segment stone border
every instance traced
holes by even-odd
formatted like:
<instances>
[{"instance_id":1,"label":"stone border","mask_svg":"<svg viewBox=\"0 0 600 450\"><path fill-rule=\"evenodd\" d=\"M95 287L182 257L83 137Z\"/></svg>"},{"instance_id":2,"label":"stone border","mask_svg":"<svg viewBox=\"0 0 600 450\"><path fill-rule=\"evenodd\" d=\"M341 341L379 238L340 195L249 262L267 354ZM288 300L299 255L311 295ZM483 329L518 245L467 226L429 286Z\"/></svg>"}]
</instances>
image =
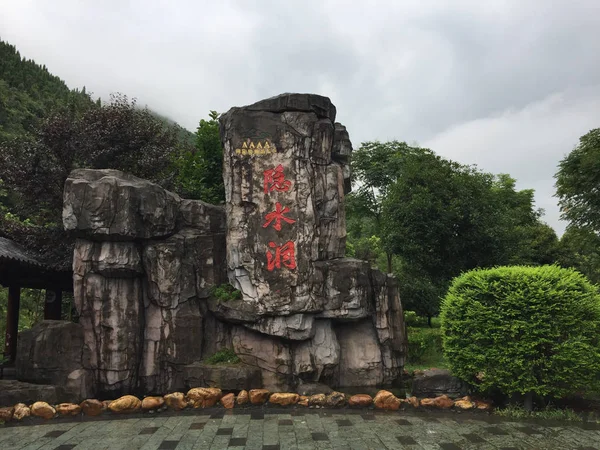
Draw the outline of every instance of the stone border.
<instances>
[{"instance_id":1,"label":"stone border","mask_svg":"<svg viewBox=\"0 0 600 450\"><path fill-rule=\"evenodd\" d=\"M493 406L490 401L472 399L469 395L455 401L445 395L434 398L418 399L414 396L403 400L387 390L381 390L373 397L367 394L359 394L348 396L340 392L334 391L329 394L317 394L310 396L303 396L296 393L284 392L272 393L265 389L241 390L237 396L233 393L224 394L219 388L199 388L191 388L187 393L176 392L160 396L148 396L141 399L132 395L126 395L112 401L100 401L96 399L87 399L79 404L71 403L63 403L53 406L45 402L36 402L29 406L22 403L9 407L0 408L0 422L21 421L28 417L36 417L47 420L57 417L74 417L82 415L94 417L106 414L116 415L145 412L152 413L168 410L179 411L187 409L211 408L219 404L228 410L243 405L253 406L270 405L281 407L297 405L309 408L338 408L373 409L387 411L397 411L409 407L413 409L424 409L474 411L491 411Z\"/></svg>"}]
</instances>

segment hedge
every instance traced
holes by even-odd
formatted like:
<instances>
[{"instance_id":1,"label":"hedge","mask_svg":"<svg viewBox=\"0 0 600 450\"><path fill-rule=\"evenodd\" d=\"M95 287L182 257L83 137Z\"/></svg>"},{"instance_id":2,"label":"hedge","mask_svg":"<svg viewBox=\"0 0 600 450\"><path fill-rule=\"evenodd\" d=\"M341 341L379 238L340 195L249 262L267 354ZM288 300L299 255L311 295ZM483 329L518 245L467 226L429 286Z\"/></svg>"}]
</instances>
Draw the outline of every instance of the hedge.
<instances>
[{"instance_id":1,"label":"hedge","mask_svg":"<svg viewBox=\"0 0 600 450\"><path fill-rule=\"evenodd\" d=\"M441 306L441 324L444 354L453 374L469 383L482 392L499 391L507 395L518 394L529 394L558 397L598 388L600 376L600 299L597 289L576 271L555 266L531 267L514 266L472 271L455 278Z\"/></svg>"}]
</instances>

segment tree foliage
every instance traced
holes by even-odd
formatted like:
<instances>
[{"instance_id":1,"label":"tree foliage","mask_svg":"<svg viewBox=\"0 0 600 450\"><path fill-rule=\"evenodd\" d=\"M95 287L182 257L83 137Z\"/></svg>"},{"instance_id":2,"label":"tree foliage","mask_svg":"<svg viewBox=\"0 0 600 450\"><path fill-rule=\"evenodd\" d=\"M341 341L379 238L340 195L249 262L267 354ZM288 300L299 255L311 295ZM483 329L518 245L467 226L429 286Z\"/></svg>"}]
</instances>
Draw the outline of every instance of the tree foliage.
<instances>
[{"instance_id":1,"label":"tree foliage","mask_svg":"<svg viewBox=\"0 0 600 450\"><path fill-rule=\"evenodd\" d=\"M600 127L582 136L578 146L560 162L558 171L555 176L556 180L557 194L562 211L562 217L570 222L574 226L580 228L589 228L600 234Z\"/></svg>"},{"instance_id":2,"label":"tree foliage","mask_svg":"<svg viewBox=\"0 0 600 450\"><path fill-rule=\"evenodd\" d=\"M497 390L506 395L519 394L531 394L559 397L596 388L599 384L598 374L600 370L600 297L596 289L580 274L572 270L553 266L531 267L513 266L467 272L454 280L442 304L441 313L444 352L453 374L485 392Z\"/></svg>"},{"instance_id":3,"label":"tree foliage","mask_svg":"<svg viewBox=\"0 0 600 450\"><path fill-rule=\"evenodd\" d=\"M358 249L367 248L377 253L367 258L394 272L399 279L402 299L406 308L429 317L437 314L440 299L445 293L452 278L467 270L504 264L543 264L555 261L559 241L552 229L540 221L541 211L535 209L533 203L533 190L517 190L515 180L505 174L495 175L442 158L430 150L410 146L402 142L394 141L389 143L369 142L364 144L353 154L353 167L357 188L347 201L349 246L357 257L366 256L366 251L359 255ZM380 263L382 251L386 255L384 264ZM379 238L378 245L372 245L373 237Z\"/></svg>"},{"instance_id":4,"label":"tree foliage","mask_svg":"<svg viewBox=\"0 0 600 450\"><path fill-rule=\"evenodd\" d=\"M176 166L178 170L178 188L186 197L198 199L215 204L219 204L225 202L225 193L223 179L223 151L220 138L218 115L217 111L210 111L208 120L202 119L197 130L195 148L187 149L176 159Z\"/></svg>"}]
</instances>

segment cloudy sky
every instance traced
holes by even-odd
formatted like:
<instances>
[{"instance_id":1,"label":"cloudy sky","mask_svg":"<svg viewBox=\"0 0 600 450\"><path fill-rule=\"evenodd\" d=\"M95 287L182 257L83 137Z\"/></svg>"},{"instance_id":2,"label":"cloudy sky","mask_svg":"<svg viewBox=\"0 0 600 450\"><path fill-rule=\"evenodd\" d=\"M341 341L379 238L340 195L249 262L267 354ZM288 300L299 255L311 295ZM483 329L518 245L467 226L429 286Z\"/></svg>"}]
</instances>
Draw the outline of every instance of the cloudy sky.
<instances>
[{"instance_id":1,"label":"cloudy sky","mask_svg":"<svg viewBox=\"0 0 600 450\"><path fill-rule=\"evenodd\" d=\"M194 131L199 120L211 110L223 111L284 92L311 92L329 96L338 108L338 120L347 126L356 148L362 141L398 139L425 146L446 157L496 173L509 173L518 180L518 188L535 188L537 206L546 209L545 220L561 234L566 224L558 219L553 177L558 161L577 144L579 136L600 125L600 0L444 0L334 1L322 0L282 1L94 0L1 0L0 5L0 38L16 45L23 55L45 65L71 87L84 86L96 96L107 97L112 92L122 92Z\"/></svg>"}]
</instances>

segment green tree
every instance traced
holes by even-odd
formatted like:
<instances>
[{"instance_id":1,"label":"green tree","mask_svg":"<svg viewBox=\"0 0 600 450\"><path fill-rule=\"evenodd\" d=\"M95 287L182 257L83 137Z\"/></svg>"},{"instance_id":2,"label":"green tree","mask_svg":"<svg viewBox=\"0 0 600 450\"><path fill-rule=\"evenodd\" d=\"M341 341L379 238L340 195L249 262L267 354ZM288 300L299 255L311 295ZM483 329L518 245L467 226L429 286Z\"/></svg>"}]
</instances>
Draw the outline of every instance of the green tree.
<instances>
[{"instance_id":1,"label":"green tree","mask_svg":"<svg viewBox=\"0 0 600 450\"><path fill-rule=\"evenodd\" d=\"M220 138L219 127L219 114L215 111L210 111L208 120L201 119L196 134L196 144L194 149L186 149L180 154L175 163L179 174L177 180L178 188L186 197L200 199L209 203L220 204L225 201L225 193L223 179L223 151Z\"/></svg>"},{"instance_id":2,"label":"green tree","mask_svg":"<svg viewBox=\"0 0 600 450\"><path fill-rule=\"evenodd\" d=\"M571 222L572 226L580 228L588 228L600 233L600 128L592 130L580 138L579 145L559 163L559 170L555 176L556 180L557 194L562 212L562 217Z\"/></svg>"},{"instance_id":3,"label":"green tree","mask_svg":"<svg viewBox=\"0 0 600 450\"><path fill-rule=\"evenodd\" d=\"M559 255L557 259L561 266L573 268L585 275L590 281L596 284L600 284L600 236L588 228L578 228L570 225L561 238L559 245Z\"/></svg>"}]
</instances>

